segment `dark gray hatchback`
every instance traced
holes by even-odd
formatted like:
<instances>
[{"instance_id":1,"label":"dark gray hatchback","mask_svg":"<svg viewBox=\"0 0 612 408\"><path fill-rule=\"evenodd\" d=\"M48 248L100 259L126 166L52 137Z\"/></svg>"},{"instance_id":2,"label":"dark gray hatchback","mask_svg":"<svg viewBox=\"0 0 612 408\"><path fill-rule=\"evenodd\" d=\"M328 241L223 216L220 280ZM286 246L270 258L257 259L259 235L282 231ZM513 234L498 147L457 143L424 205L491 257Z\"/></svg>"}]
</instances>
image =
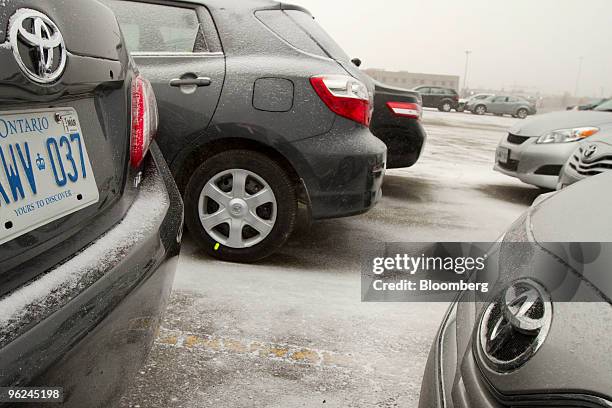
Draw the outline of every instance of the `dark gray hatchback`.
<instances>
[{"instance_id":1,"label":"dark gray hatchback","mask_svg":"<svg viewBox=\"0 0 612 408\"><path fill-rule=\"evenodd\" d=\"M179 247L183 210L180 195L160 151L152 140L157 126L156 103L149 83L139 75L130 59L113 12L95 0L15 0L0 4L0 387L29 386L64 387L64 407L107 407L120 398L122 391L144 360L153 341L173 279Z\"/></svg>"},{"instance_id":2,"label":"dark gray hatchback","mask_svg":"<svg viewBox=\"0 0 612 408\"><path fill-rule=\"evenodd\" d=\"M233 0L151 1L107 0L117 15L132 55L145 75L152 81L159 102L161 126L158 141L185 198L187 224L191 233L208 253L222 259L247 262L264 258L283 245L293 230L299 201L307 204L313 220L361 214L374 206L380 195L386 160L386 148L368 129L372 108L373 84L303 8L266 0L244 1Z\"/></svg>"}]
</instances>

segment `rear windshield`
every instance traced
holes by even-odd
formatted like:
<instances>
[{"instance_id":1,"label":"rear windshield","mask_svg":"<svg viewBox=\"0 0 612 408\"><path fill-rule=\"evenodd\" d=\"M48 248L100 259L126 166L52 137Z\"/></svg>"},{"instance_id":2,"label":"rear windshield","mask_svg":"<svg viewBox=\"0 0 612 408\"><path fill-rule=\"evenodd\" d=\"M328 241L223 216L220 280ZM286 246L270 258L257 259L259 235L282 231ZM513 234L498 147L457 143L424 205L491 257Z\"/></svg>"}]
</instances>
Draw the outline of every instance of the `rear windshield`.
<instances>
[{"instance_id":1,"label":"rear windshield","mask_svg":"<svg viewBox=\"0 0 612 408\"><path fill-rule=\"evenodd\" d=\"M315 20L312 16L305 12L297 10L266 10L256 12L256 16L259 20L280 37L296 48L308 53L324 57L329 57L339 61L349 61L350 59L340 46L335 42Z\"/></svg>"}]
</instances>

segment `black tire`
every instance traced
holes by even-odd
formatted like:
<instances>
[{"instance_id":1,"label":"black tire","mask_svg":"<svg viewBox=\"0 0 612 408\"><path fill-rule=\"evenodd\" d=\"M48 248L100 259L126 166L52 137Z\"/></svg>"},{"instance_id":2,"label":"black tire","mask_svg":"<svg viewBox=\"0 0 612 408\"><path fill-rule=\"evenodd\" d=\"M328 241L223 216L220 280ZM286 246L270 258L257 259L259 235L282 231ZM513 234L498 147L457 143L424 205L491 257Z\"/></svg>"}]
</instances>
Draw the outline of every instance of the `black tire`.
<instances>
[{"instance_id":1,"label":"black tire","mask_svg":"<svg viewBox=\"0 0 612 408\"><path fill-rule=\"evenodd\" d=\"M528 115L528 113L527 109L523 108L522 108L518 110L516 116L521 119L526 119Z\"/></svg>"},{"instance_id":2,"label":"black tire","mask_svg":"<svg viewBox=\"0 0 612 408\"><path fill-rule=\"evenodd\" d=\"M451 112L453 106L451 102L449 101L442 101L440 105L438 106L438 110L442 112Z\"/></svg>"},{"instance_id":3,"label":"black tire","mask_svg":"<svg viewBox=\"0 0 612 408\"><path fill-rule=\"evenodd\" d=\"M485 105L478 105L473 109L472 113L478 115L483 115L487 113L487 109Z\"/></svg>"},{"instance_id":4,"label":"black tire","mask_svg":"<svg viewBox=\"0 0 612 408\"><path fill-rule=\"evenodd\" d=\"M297 200L296 187L282 167L274 161L261 153L247 150L230 150L216 155L206 160L193 174L185 190L185 221L192 236L206 253L215 258L225 261L244 263L250 263L258 261L270 256L284 245L291 235L295 227L297 214ZM231 248L220 244L206 232L200 220L198 208L200 195L204 187L212 177L229 169L243 169L254 173L263 179L271 187L277 202L277 212L275 224L267 237L255 246L244 248Z\"/></svg>"}]
</instances>

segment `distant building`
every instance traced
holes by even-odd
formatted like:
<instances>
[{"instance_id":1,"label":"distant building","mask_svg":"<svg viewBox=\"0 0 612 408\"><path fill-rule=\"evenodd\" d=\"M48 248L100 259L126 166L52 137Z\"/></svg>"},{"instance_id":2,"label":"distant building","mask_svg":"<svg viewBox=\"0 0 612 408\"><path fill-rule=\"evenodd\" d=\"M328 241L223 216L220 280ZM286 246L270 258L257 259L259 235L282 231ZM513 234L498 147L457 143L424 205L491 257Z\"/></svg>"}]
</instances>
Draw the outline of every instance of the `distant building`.
<instances>
[{"instance_id":1,"label":"distant building","mask_svg":"<svg viewBox=\"0 0 612 408\"><path fill-rule=\"evenodd\" d=\"M451 88L459 92L459 87L460 77L453 75L444 75L417 73L413 73L402 71L397 72L378 69L365 69L364 72L374 79L388 85L410 89L418 86L427 85Z\"/></svg>"}]
</instances>

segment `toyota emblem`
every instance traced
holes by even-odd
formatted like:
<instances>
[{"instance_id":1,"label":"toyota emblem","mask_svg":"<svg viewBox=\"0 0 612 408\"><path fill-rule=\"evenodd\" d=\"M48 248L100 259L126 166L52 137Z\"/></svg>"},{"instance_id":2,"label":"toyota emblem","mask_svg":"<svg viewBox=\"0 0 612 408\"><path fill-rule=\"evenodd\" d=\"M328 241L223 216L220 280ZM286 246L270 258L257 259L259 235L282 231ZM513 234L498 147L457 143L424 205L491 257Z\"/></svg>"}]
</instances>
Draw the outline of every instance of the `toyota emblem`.
<instances>
[{"instance_id":1,"label":"toyota emblem","mask_svg":"<svg viewBox=\"0 0 612 408\"><path fill-rule=\"evenodd\" d=\"M61 77L66 66L67 52L62 34L56 25L49 17L38 11L29 9L19 9L11 19L9 30L9 40L15 59L27 78L37 83L46 84L52 83Z\"/></svg>"}]
</instances>

